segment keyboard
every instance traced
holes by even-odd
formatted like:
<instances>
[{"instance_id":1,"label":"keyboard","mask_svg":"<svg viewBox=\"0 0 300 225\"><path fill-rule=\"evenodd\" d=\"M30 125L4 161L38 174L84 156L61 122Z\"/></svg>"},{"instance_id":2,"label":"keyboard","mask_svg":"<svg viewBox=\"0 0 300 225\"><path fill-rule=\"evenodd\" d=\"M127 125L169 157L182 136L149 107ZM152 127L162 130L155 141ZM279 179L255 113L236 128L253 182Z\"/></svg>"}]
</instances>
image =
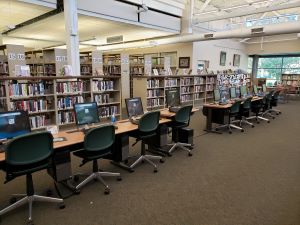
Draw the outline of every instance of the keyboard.
<instances>
[{"instance_id":1,"label":"keyboard","mask_svg":"<svg viewBox=\"0 0 300 225\"><path fill-rule=\"evenodd\" d=\"M169 107L169 111L172 112L176 113L177 112L178 112L181 107L179 106L171 106L173 107Z\"/></svg>"},{"instance_id":2,"label":"keyboard","mask_svg":"<svg viewBox=\"0 0 300 225\"><path fill-rule=\"evenodd\" d=\"M139 121L142 116L133 116L130 118L130 122L137 125L139 124Z\"/></svg>"}]
</instances>

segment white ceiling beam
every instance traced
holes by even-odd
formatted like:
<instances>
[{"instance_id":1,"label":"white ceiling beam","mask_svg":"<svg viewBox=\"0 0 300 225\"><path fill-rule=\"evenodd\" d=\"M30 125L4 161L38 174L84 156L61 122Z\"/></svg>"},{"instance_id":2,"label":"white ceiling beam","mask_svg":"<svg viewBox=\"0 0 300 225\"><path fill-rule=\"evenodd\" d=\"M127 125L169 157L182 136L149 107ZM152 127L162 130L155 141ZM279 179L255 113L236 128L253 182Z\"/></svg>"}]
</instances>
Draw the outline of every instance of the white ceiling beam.
<instances>
[{"instance_id":1,"label":"white ceiling beam","mask_svg":"<svg viewBox=\"0 0 300 225\"><path fill-rule=\"evenodd\" d=\"M211 1L212 0L206 0L202 6L201 7L199 11L199 12L203 12L204 11Z\"/></svg>"},{"instance_id":2,"label":"white ceiling beam","mask_svg":"<svg viewBox=\"0 0 300 225\"><path fill-rule=\"evenodd\" d=\"M208 18L194 19L194 23L200 23L214 21L232 18L236 17L240 17L250 15L268 12L286 9L295 8L300 7L300 2L296 2L294 3L287 4L272 6L267 7L263 7L256 9L252 10L244 11L231 12L230 14L218 16L214 16L210 18Z\"/></svg>"}]
</instances>

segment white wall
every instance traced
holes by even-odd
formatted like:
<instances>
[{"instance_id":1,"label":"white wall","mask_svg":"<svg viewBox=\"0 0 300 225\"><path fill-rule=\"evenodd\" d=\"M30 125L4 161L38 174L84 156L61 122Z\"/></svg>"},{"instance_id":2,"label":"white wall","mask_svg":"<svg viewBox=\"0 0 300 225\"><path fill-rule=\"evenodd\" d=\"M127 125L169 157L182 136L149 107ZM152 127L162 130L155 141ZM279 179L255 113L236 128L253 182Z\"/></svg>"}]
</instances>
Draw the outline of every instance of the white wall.
<instances>
[{"instance_id":1,"label":"white wall","mask_svg":"<svg viewBox=\"0 0 300 225\"><path fill-rule=\"evenodd\" d=\"M248 55L246 54L246 50L244 44L234 40L225 39L221 40L214 40L194 42L193 45L193 72L196 73L197 69L198 60L209 60L209 66L208 70L210 71L225 70L230 69L234 70L239 69L247 70L248 64ZM240 67L233 67L233 54L240 54ZM220 52L222 51L226 52L226 66L220 66Z\"/></svg>"}]
</instances>

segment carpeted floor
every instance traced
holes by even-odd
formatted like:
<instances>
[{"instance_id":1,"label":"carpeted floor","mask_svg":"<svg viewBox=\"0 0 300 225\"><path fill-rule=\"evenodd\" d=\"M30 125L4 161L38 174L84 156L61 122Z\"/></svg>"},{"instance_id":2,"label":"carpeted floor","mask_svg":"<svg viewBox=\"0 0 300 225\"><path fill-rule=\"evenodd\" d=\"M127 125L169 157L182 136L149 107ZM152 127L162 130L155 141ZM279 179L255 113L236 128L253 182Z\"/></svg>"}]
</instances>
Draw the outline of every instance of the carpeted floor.
<instances>
[{"instance_id":1,"label":"carpeted floor","mask_svg":"<svg viewBox=\"0 0 300 225\"><path fill-rule=\"evenodd\" d=\"M33 216L35 224L44 225L141 225L146 224L157 225L161 224L166 225L176 224L181 225L300 225L300 102L292 101L287 104L283 104L278 107L284 112L269 124L262 122L254 128L247 128L243 134L236 130L231 134L204 134L205 119L200 111L193 116L191 125L195 130L195 147L193 157L187 157L186 152L176 151L172 157L166 158L165 164L159 164L159 172L154 175L152 168L146 164L139 166L134 173L128 173L108 163L102 164L104 170L122 172L123 181L119 182L114 179L107 180L112 190L110 195L103 195L103 186L99 183L92 183L84 188L81 193L66 200L66 206L65 210L60 210L54 205L46 203L35 204L33 208ZM24 178L19 178L4 185L4 173L1 171L0 184L0 206L5 207L12 193L24 193ZM28 207L22 207L2 217L2 224L16 225L25 224L27 217ZM44 171L34 175L34 181L37 193L53 185L50 178ZM79 168L79 161L73 157L73 173L91 170L89 165Z\"/></svg>"}]
</instances>

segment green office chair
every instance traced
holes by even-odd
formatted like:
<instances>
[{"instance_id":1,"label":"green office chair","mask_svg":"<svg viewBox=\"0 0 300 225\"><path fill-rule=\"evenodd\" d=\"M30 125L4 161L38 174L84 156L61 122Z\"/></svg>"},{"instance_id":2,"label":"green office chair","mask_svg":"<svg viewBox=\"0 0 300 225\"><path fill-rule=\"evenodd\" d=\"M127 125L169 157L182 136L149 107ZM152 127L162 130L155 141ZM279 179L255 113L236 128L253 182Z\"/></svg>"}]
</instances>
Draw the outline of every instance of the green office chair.
<instances>
[{"instance_id":1,"label":"green office chair","mask_svg":"<svg viewBox=\"0 0 300 225\"><path fill-rule=\"evenodd\" d=\"M53 136L48 132L41 132L37 133L32 133L17 137L8 143L5 154L6 156L6 164L4 169L6 172L6 179L5 183L9 182L14 179L20 176L26 175L26 194L21 195L21 193L13 196L20 197L24 197L19 200L6 208L0 211L0 216L6 213L27 203L29 206L29 223L32 223L32 205L34 201L46 202L59 203L60 208L64 208L64 203L63 199L49 197L36 195L34 191L32 176L32 173L40 171L48 168L52 165L51 162L53 151Z\"/></svg>"},{"instance_id":2,"label":"green office chair","mask_svg":"<svg viewBox=\"0 0 300 225\"><path fill-rule=\"evenodd\" d=\"M276 115L282 114L281 113L281 111L277 109L272 108L275 107L278 105L279 96L282 90L278 90L276 91L275 91L271 99L270 106L270 110L268 110L272 113L276 113Z\"/></svg>"},{"instance_id":3,"label":"green office chair","mask_svg":"<svg viewBox=\"0 0 300 225\"><path fill-rule=\"evenodd\" d=\"M219 126L215 129L218 130L224 128L228 128L230 134L232 133L232 129L230 128L234 128L240 130L242 132L244 132L244 130L243 128L233 124L239 122L239 120L237 120L231 121L231 118L234 118L238 116L240 110L240 106L242 102L243 101L236 101L236 102L232 104L228 111L228 123L224 125Z\"/></svg>"},{"instance_id":4,"label":"green office chair","mask_svg":"<svg viewBox=\"0 0 300 225\"><path fill-rule=\"evenodd\" d=\"M267 123L270 123L270 120L262 115L264 108L265 105L267 101L268 96L266 95L265 95L262 100L258 100L253 102L251 105L251 111L256 115L251 116L246 119L250 120L255 119L258 124L260 123L260 120L267 121Z\"/></svg>"},{"instance_id":5,"label":"green office chair","mask_svg":"<svg viewBox=\"0 0 300 225\"><path fill-rule=\"evenodd\" d=\"M274 91L272 91L268 93L263 100L263 110L262 117L269 117L273 119L275 119L275 116L270 112L272 112L271 105L272 98Z\"/></svg>"},{"instance_id":6,"label":"green office chair","mask_svg":"<svg viewBox=\"0 0 300 225\"><path fill-rule=\"evenodd\" d=\"M91 181L96 180L100 181L105 187L105 194L109 194L110 192L109 186L105 182L102 177L118 177L118 180L122 180L121 179L120 173L105 172L99 171L97 160L104 158L108 159L111 157L113 145L115 140L115 130L114 126L110 125L102 126L89 130L85 135L84 140L84 149L77 151L73 153L76 157L82 158L82 163L80 167L88 162L93 161L93 170L92 174L78 174L73 177L77 180L78 176L86 176L88 177L76 186L76 190L78 190L85 185Z\"/></svg>"},{"instance_id":7,"label":"green office chair","mask_svg":"<svg viewBox=\"0 0 300 225\"><path fill-rule=\"evenodd\" d=\"M154 111L146 113L140 118L138 126L138 131L131 134L130 136L134 136L137 140L135 144L139 141L141 141L141 153L140 157L129 167L132 169L138 164L141 162L147 162L154 167L154 172L157 172L157 165L151 160L153 159L157 159L161 161L159 162L163 162L162 156L146 155L146 151L145 144L150 145L151 143L151 138L155 136L159 125L160 113L159 111Z\"/></svg>"},{"instance_id":8,"label":"green office chair","mask_svg":"<svg viewBox=\"0 0 300 225\"><path fill-rule=\"evenodd\" d=\"M249 116L251 109L252 97L247 98L245 101L244 100L242 105L241 103L239 115L240 121L240 126L242 126L244 124L250 125L253 129L254 125L255 124L248 122L250 121L248 121L250 117Z\"/></svg>"},{"instance_id":9,"label":"green office chair","mask_svg":"<svg viewBox=\"0 0 300 225\"><path fill-rule=\"evenodd\" d=\"M188 106L184 106L179 109L176 114L171 125L172 129L174 129L173 132L172 138L174 142L175 143L169 144L167 145L172 146L168 152L171 154L174 150L178 148L183 150L187 151L189 156L193 156L192 155L191 149L190 149L186 147L191 147L191 144L184 143L178 142L179 137L178 130L181 128L189 126L190 118L193 106L191 105L186 105Z\"/></svg>"}]
</instances>

